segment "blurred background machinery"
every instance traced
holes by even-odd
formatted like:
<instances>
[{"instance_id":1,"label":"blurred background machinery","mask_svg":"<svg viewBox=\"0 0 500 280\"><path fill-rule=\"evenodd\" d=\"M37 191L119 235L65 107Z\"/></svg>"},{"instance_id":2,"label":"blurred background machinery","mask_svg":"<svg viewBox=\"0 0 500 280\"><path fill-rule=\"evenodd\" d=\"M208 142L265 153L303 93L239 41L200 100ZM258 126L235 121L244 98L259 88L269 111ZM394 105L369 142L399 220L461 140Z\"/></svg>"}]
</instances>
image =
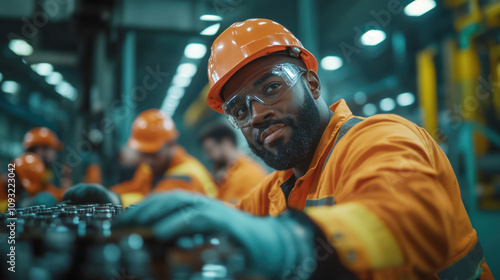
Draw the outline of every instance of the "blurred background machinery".
<instances>
[{"instance_id":1,"label":"blurred background machinery","mask_svg":"<svg viewBox=\"0 0 500 280\"><path fill-rule=\"evenodd\" d=\"M88 166L95 163L102 168L102 184L109 186L131 177L136 161L133 154L124 147L134 118L145 109L160 108L172 116L181 134L179 141L192 154L203 160L202 150L196 139L197 132L209 122L224 118L208 108L205 101L207 86L206 68L212 42L219 33L234 22L257 17L270 18L289 28L316 57L320 63L319 75L323 86L323 95L328 104L344 97L355 115L368 116L379 113L399 114L427 129L447 154L458 176L463 198L472 221L484 246L485 254L494 273L500 274L500 122L500 0L360 0L356 1L298 0L287 1L203 0L18 0L0 2L0 151L1 173L6 173L7 163L23 152L22 143L24 133L34 126L45 126L56 132L66 146L52 167L57 181L66 165L70 168L75 182L83 181ZM240 139L241 147L248 150L244 139Z\"/></svg>"}]
</instances>

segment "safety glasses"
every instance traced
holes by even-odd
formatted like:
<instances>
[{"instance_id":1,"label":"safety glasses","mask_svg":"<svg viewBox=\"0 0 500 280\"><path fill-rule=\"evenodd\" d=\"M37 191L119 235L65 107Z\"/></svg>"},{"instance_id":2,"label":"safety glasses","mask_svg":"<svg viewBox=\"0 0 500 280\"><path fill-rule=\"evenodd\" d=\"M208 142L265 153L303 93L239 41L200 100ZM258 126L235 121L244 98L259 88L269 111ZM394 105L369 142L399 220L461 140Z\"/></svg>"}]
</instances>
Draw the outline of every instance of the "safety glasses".
<instances>
[{"instance_id":1,"label":"safety glasses","mask_svg":"<svg viewBox=\"0 0 500 280\"><path fill-rule=\"evenodd\" d=\"M222 108L231 125L236 128L242 128L248 126L252 119L251 100L256 101L263 105L270 106L275 104L289 92L291 88L295 85L299 78L306 70L293 64L285 63L265 68L248 78L243 84L222 106Z\"/></svg>"}]
</instances>

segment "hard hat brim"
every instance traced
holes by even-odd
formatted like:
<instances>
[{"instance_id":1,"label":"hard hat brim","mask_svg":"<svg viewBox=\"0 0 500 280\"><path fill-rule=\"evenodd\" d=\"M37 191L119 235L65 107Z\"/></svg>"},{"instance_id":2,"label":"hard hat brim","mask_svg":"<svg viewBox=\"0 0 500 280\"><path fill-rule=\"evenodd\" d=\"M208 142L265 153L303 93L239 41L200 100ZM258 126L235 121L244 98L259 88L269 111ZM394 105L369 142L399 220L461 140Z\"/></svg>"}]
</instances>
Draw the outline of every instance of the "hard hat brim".
<instances>
[{"instance_id":1,"label":"hard hat brim","mask_svg":"<svg viewBox=\"0 0 500 280\"><path fill-rule=\"evenodd\" d=\"M139 152L148 153L153 153L157 152L162 149L166 142L162 141L146 142L142 141L138 141L132 138L127 141L127 144L130 148Z\"/></svg>"}]
</instances>

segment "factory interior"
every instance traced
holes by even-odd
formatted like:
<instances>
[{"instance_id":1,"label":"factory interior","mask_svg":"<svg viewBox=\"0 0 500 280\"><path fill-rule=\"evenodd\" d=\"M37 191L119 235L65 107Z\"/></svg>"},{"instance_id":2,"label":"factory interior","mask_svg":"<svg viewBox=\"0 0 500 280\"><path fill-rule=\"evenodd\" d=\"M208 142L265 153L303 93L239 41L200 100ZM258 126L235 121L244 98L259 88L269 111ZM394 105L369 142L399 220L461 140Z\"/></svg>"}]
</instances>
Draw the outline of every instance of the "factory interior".
<instances>
[{"instance_id":1,"label":"factory interior","mask_svg":"<svg viewBox=\"0 0 500 280\"><path fill-rule=\"evenodd\" d=\"M327 107L343 99L353 115L368 120L382 114L398 115L424 129L445 155L456 177L455 184L471 224L481 242L482 251L493 276L500 278L500 0L494 0L253 0L1 0L0 6L0 171L5 201L0 232L1 279L291 279L272 274L259 278L238 278L250 265L254 271L267 271L240 260L246 255L217 249L217 258L205 247L207 242L217 248L229 242L235 251L239 246L224 239L190 234L166 245L170 249L164 269L158 268L158 255L148 233L136 233L119 238L106 221L140 207L141 198L131 202L91 201L75 206L66 201L68 191L81 191L83 184L96 184L108 192L115 186L124 187L127 181L134 181L144 163L162 159L144 159L130 141L141 125L138 120L152 109L175 125L175 143L209 172L206 178L217 183L217 164L208 157L201 133L215 123L224 123L235 133L237 150L258 164L266 175L277 169L270 167L247 144L245 129L231 128L225 107L218 112L206 102L212 93L217 64L210 57L217 38L233 24L251 19L268 19L278 23L292 33L317 60L321 94ZM37 151L28 143L36 132L44 138L49 133L57 145L50 164L41 156L52 184L59 196L57 204L22 204L20 198L26 185L20 168L34 160L25 154ZM86 213L100 221L106 239L85 237L80 232ZM423 265L403 276L395 274L380 276L356 273L357 278L338 279L439 279L422 276L427 268ZM9 217L17 213L15 272L9 271L9 253L14 250L7 244ZM56 219L66 223L72 210L75 214L68 231L49 232ZM443 267L440 263L435 270L440 279L492 279L484 276L485 267L478 268L474 277L445 278L438 273ZM6 192L11 179L16 185L16 211L12 208ZM405 238L424 248L422 239L440 234L422 229L422 235ZM422 263L439 262L432 252L424 252ZM418 207L439 208L443 203L436 198ZM405 264L411 267L414 254L402 249ZM335 204L331 208L342 207L341 195L335 194ZM158 130L146 136L154 140L163 137ZM175 251L184 246L189 249L189 255ZM376 142L378 136L366 137L363 142ZM418 224L400 231L418 231ZM466 267L455 258L455 267ZM459 209L452 213L460 221ZM412 223L411 212L404 223ZM391 254L388 248L378 255ZM224 59L230 60L234 54L228 53ZM310 279L308 275L293 279ZM205 189L209 197L216 197Z\"/></svg>"}]
</instances>

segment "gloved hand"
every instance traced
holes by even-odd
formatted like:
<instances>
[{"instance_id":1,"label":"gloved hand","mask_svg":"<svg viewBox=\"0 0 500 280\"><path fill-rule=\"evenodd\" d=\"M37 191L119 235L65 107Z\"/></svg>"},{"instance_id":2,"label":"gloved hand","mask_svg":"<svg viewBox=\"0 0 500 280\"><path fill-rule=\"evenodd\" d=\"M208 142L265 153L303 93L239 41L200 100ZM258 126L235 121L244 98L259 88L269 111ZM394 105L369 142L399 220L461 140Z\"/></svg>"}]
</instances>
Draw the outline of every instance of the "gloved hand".
<instances>
[{"instance_id":1,"label":"gloved hand","mask_svg":"<svg viewBox=\"0 0 500 280\"><path fill-rule=\"evenodd\" d=\"M284 279L291 279L299 273L303 274L297 279L308 279L316 268L314 255L315 251L315 232L308 223L314 224L301 212L296 210L294 214L286 214L279 217L256 217L230 207L216 200L191 193L178 191L151 195L137 207L128 211L119 218L114 227L135 226L144 226L151 227L155 236L159 239L165 241L184 235L189 235L197 233L208 234L220 234L228 236L245 250L249 259L250 270L261 276ZM293 215L300 215L300 219ZM310 269L305 269L306 265Z\"/></svg>"},{"instance_id":2,"label":"gloved hand","mask_svg":"<svg viewBox=\"0 0 500 280\"><path fill-rule=\"evenodd\" d=\"M71 200L71 204L86 204L97 203L102 204L107 203L120 204L120 199L118 195L100 185L96 184L92 184L80 183L68 189L63 195L63 201Z\"/></svg>"}]
</instances>

